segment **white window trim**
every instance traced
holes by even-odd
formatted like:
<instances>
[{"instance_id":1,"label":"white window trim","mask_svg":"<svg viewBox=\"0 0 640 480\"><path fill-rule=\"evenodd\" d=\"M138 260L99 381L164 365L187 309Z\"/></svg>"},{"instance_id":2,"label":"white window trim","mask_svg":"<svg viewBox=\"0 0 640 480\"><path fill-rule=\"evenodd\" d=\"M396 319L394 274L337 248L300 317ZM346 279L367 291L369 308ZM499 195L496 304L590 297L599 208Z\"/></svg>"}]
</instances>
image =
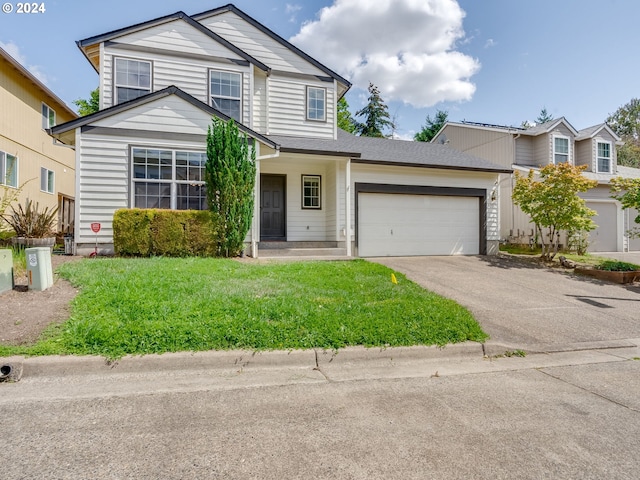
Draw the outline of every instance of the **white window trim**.
<instances>
[{"instance_id":1,"label":"white window trim","mask_svg":"<svg viewBox=\"0 0 640 480\"><path fill-rule=\"evenodd\" d=\"M2 185L11 188L18 188L19 182L19 161L17 156L8 153L0 150L0 185ZM8 171L7 164L7 156L12 156L15 160L15 166L16 170L15 174L16 184L14 185L6 183Z\"/></svg>"},{"instance_id":2,"label":"white window trim","mask_svg":"<svg viewBox=\"0 0 640 480\"><path fill-rule=\"evenodd\" d=\"M312 210L322 210L322 184L321 175L311 174L303 174L301 180L302 193L301 191L302 203L301 208L305 210L309 209ZM317 179L318 185L318 206L305 206L305 194L304 190L305 186L305 182L306 178Z\"/></svg>"},{"instance_id":3,"label":"white window trim","mask_svg":"<svg viewBox=\"0 0 640 480\"><path fill-rule=\"evenodd\" d=\"M326 123L327 119L327 89L323 87L312 86L306 85L305 112L305 117L307 121L316 122L322 122ZM311 89L317 90L321 90L323 93L324 101L324 105L323 118L321 119L309 118L309 101L310 97L309 93Z\"/></svg>"},{"instance_id":4,"label":"white window trim","mask_svg":"<svg viewBox=\"0 0 640 480\"><path fill-rule=\"evenodd\" d=\"M45 167L41 167L40 180L40 190L45 193L51 194L55 194L55 172ZM43 190L43 182L44 178L45 178L43 174L47 175L46 176L46 184L47 188ZM51 191L49 191L49 180L50 176L52 179L51 184Z\"/></svg>"},{"instance_id":5,"label":"white window trim","mask_svg":"<svg viewBox=\"0 0 640 480\"><path fill-rule=\"evenodd\" d=\"M239 100L240 105L239 109L239 113L240 119L233 119L239 123L243 123L244 116L243 113L243 107L244 77L243 72L234 71L232 70L219 69L209 69L208 74L208 91L209 105L214 108L216 108L213 103L213 96L211 89L211 75L213 72L222 73L227 73L237 75L240 77L240 93L239 97L225 96L216 96L216 98L223 99L235 100Z\"/></svg>"},{"instance_id":6,"label":"white window trim","mask_svg":"<svg viewBox=\"0 0 640 480\"><path fill-rule=\"evenodd\" d=\"M170 196L170 209L176 210L178 194L177 189L177 184L192 184L205 185L205 181L190 181L176 180L176 152L195 153L202 154L207 152L195 148L143 145L132 145L129 147L130 187L130 208L135 208L135 183L163 183L171 185ZM134 160L133 149L147 150L170 151L172 155L172 164L171 168L172 174L172 179L158 179L134 178Z\"/></svg>"},{"instance_id":7,"label":"white window trim","mask_svg":"<svg viewBox=\"0 0 640 480\"><path fill-rule=\"evenodd\" d=\"M568 147L567 149L567 153L557 153L560 155L567 155L567 163L571 164L571 138L565 135L555 134L552 138L553 145L552 152L552 160L553 164L557 164L556 161L556 138L562 139L566 139Z\"/></svg>"},{"instance_id":8,"label":"white window trim","mask_svg":"<svg viewBox=\"0 0 640 480\"><path fill-rule=\"evenodd\" d=\"M601 140L596 140L596 172L599 173L608 173L606 174L612 173L613 169L613 147L612 142ZM609 164L609 170L605 171L600 170L599 165L599 159L608 157L599 157L599 144L605 144L609 145L609 158L608 156Z\"/></svg>"},{"instance_id":9,"label":"white window trim","mask_svg":"<svg viewBox=\"0 0 640 480\"><path fill-rule=\"evenodd\" d=\"M56 125L56 114L55 110L50 107L50 106L43 102L42 103L42 108L41 110L47 109L47 117L43 113L42 116L42 129L45 130L52 127ZM53 125L51 122L51 113L53 113ZM46 125L45 123L46 120Z\"/></svg>"},{"instance_id":10,"label":"white window trim","mask_svg":"<svg viewBox=\"0 0 640 480\"><path fill-rule=\"evenodd\" d=\"M154 77L153 66L154 66L152 61L138 58L119 56L114 56L112 62L112 76L113 84L112 93L113 99L112 101L113 105L119 105L117 91L118 87L143 91L147 92L145 95L153 92L153 83ZM147 89L125 85L121 85L117 83L117 66L118 60L126 60L140 62L149 64L149 69L150 75L148 93Z\"/></svg>"}]
</instances>

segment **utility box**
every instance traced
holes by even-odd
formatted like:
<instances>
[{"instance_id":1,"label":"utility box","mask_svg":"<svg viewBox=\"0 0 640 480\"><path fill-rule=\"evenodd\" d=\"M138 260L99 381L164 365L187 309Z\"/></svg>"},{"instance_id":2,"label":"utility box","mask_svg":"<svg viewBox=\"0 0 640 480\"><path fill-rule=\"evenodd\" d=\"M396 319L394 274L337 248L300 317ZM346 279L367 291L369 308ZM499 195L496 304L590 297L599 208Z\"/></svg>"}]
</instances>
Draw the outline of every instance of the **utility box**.
<instances>
[{"instance_id":1,"label":"utility box","mask_svg":"<svg viewBox=\"0 0 640 480\"><path fill-rule=\"evenodd\" d=\"M51 254L51 249L48 247L38 247L34 248L29 248L25 249L27 267L28 285L28 289L42 291L53 286L53 278Z\"/></svg>"},{"instance_id":2,"label":"utility box","mask_svg":"<svg viewBox=\"0 0 640 480\"><path fill-rule=\"evenodd\" d=\"M0 249L0 294L13 289L14 288L13 267L12 249Z\"/></svg>"}]
</instances>

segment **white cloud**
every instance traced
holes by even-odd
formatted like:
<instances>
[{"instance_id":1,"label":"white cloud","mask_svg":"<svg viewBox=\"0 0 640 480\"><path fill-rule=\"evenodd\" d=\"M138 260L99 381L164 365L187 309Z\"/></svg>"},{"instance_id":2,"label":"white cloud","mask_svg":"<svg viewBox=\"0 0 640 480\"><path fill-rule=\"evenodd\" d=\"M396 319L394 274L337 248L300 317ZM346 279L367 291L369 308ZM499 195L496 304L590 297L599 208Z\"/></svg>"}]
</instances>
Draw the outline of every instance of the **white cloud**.
<instances>
[{"instance_id":1,"label":"white cloud","mask_svg":"<svg viewBox=\"0 0 640 480\"><path fill-rule=\"evenodd\" d=\"M15 43L11 42L7 43L0 41L0 48L4 49L5 51L39 80L44 84L47 85L49 80L47 75L43 72L40 66L36 65L29 65L25 56L21 54L19 47Z\"/></svg>"},{"instance_id":2,"label":"white cloud","mask_svg":"<svg viewBox=\"0 0 640 480\"><path fill-rule=\"evenodd\" d=\"M287 3L285 7L285 13L290 16L289 17L289 21L293 23L294 22L296 21L296 14L302 9L301 5Z\"/></svg>"},{"instance_id":3,"label":"white cloud","mask_svg":"<svg viewBox=\"0 0 640 480\"><path fill-rule=\"evenodd\" d=\"M465 38L462 23L465 14L455 0L335 0L334 4L321 10L317 20L304 24L298 34L291 38L291 42L329 67L347 78L358 87L366 89L370 81L378 86L385 101L398 100L419 108L433 106L439 102L470 100L475 92L475 86L469 79L481 68L478 60L454 50L457 42Z\"/></svg>"},{"instance_id":4,"label":"white cloud","mask_svg":"<svg viewBox=\"0 0 640 480\"><path fill-rule=\"evenodd\" d=\"M484 48L488 48L493 47L497 45L497 42L494 40L490 38L485 43Z\"/></svg>"}]
</instances>

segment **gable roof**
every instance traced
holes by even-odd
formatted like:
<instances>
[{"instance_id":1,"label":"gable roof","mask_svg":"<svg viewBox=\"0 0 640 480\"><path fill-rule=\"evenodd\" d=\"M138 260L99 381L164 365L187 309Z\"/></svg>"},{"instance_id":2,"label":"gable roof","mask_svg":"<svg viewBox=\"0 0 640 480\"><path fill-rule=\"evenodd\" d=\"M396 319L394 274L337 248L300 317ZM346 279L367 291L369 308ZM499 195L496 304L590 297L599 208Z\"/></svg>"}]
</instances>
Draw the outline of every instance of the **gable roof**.
<instances>
[{"instance_id":1,"label":"gable roof","mask_svg":"<svg viewBox=\"0 0 640 480\"><path fill-rule=\"evenodd\" d=\"M232 4L227 5L206 11L198 14L192 15L192 18L197 21L226 12L232 12L271 38L307 61L324 72L329 76L339 82L345 85L347 89L351 87L351 83L343 77L319 62L253 18Z\"/></svg>"},{"instance_id":2,"label":"gable roof","mask_svg":"<svg viewBox=\"0 0 640 480\"><path fill-rule=\"evenodd\" d=\"M215 116L226 121L232 119L223 113L188 94L175 86L170 86L166 88L111 107L97 112L53 127L47 130L51 136L55 136L98 121L152 102L159 99L174 95L182 99L210 115ZM253 138L275 149L278 149L278 144L266 137L237 122L238 129Z\"/></svg>"},{"instance_id":3,"label":"gable roof","mask_svg":"<svg viewBox=\"0 0 640 480\"><path fill-rule=\"evenodd\" d=\"M432 143L448 125L455 126L459 126L467 128L472 128L484 130L505 132L520 135L536 136L542 134L550 132L562 123L577 137L580 133L566 120L565 116L560 118L551 120L550 121L527 128L482 123L466 121L458 122L446 122L433 138Z\"/></svg>"},{"instance_id":4,"label":"gable roof","mask_svg":"<svg viewBox=\"0 0 640 480\"><path fill-rule=\"evenodd\" d=\"M555 129L558 125L562 123L576 136L578 135L578 131L567 121L565 117L561 117L557 119L553 119L547 122L525 129L520 133L527 135L535 136L540 134L547 133Z\"/></svg>"},{"instance_id":5,"label":"gable roof","mask_svg":"<svg viewBox=\"0 0 640 480\"><path fill-rule=\"evenodd\" d=\"M0 57L10 64L12 66L25 78L32 83L48 97L55 101L66 113L75 118L79 115L69 107L68 107L65 102L61 99L42 82L38 79L6 51L0 47Z\"/></svg>"},{"instance_id":6,"label":"gable roof","mask_svg":"<svg viewBox=\"0 0 640 480\"><path fill-rule=\"evenodd\" d=\"M583 140L589 138L593 138L599 133L603 130L605 130L614 138L616 142L620 142L621 138L605 123L600 124L588 127L579 131L576 140Z\"/></svg>"},{"instance_id":7,"label":"gable roof","mask_svg":"<svg viewBox=\"0 0 640 480\"><path fill-rule=\"evenodd\" d=\"M304 153L320 155L338 155L350 157L354 163L417 167L474 171L497 173L511 173L511 169L507 169L483 159L461 152L447 146L415 141L392 140L384 138L375 138L356 136L338 128L337 140L321 139L316 139L305 137L269 136L274 141L281 145L280 152Z\"/></svg>"},{"instance_id":8,"label":"gable roof","mask_svg":"<svg viewBox=\"0 0 640 480\"><path fill-rule=\"evenodd\" d=\"M181 20L185 22L246 60L255 65L265 72L270 72L270 68L266 65L232 44L222 37L199 23L182 11L171 14L127 27L122 28L81 40L77 41L76 43L86 57L93 65L86 52L86 48L96 44L102 43L116 38L177 20Z\"/></svg>"}]
</instances>

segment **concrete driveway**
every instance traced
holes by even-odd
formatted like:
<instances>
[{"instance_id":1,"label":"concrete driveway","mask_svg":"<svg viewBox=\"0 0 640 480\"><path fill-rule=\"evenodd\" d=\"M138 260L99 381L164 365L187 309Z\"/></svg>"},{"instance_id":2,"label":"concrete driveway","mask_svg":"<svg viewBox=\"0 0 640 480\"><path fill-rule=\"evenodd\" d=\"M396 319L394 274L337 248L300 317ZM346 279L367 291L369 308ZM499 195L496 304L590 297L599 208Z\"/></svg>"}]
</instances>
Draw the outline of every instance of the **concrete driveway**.
<instances>
[{"instance_id":1,"label":"concrete driveway","mask_svg":"<svg viewBox=\"0 0 640 480\"><path fill-rule=\"evenodd\" d=\"M635 345L640 344L640 286L620 286L540 267L535 264L500 256L452 256L448 257L393 257L370 259L402 273L425 288L455 300L470 309L491 338L487 345L496 354L503 348L520 349L530 352L544 352Z\"/></svg>"}]
</instances>

